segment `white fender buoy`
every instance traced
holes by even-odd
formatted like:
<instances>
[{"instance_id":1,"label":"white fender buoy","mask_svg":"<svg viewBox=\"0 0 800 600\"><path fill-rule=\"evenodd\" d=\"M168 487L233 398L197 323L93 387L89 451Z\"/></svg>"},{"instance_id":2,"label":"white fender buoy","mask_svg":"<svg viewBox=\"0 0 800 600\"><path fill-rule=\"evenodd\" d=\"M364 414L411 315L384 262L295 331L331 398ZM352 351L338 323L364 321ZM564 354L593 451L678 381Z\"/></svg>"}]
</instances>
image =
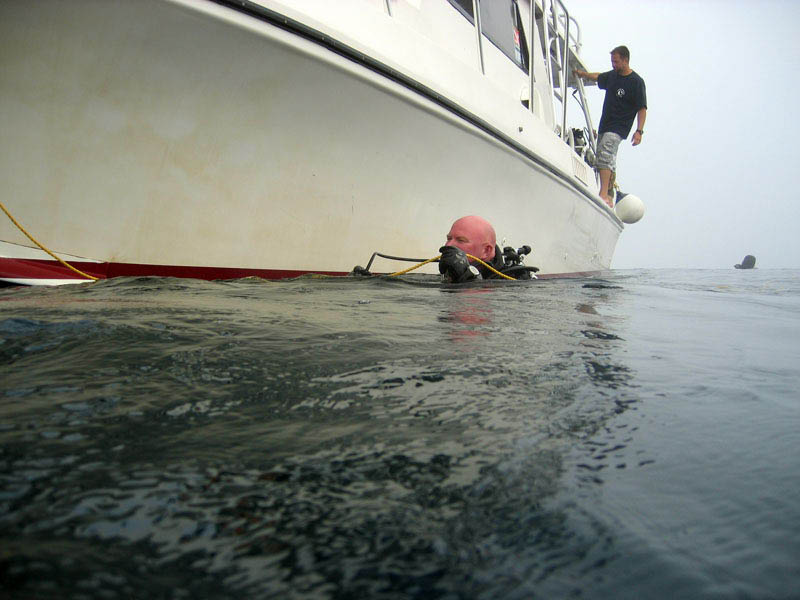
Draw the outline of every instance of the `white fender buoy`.
<instances>
[{"instance_id":1,"label":"white fender buoy","mask_svg":"<svg viewBox=\"0 0 800 600\"><path fill-rule=\"evenodd\" d=\"M617 194L619 199L615 205L615 213L621 221L627 224L632 224L637 222L643 217L645 210L642 200L638 197L632 194L623 194Z\"/></svg>"}]
</instances>

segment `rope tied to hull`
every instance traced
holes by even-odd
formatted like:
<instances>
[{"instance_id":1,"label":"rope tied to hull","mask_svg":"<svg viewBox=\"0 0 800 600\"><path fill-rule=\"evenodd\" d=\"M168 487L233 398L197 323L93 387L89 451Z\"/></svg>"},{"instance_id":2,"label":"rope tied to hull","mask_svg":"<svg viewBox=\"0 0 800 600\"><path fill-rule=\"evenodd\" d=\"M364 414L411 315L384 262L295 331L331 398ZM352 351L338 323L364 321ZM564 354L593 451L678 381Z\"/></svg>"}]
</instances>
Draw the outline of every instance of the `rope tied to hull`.
<instances>
[{"instance_id":1,"label":"rope tied to hull","mask_svg":"<svg viewBox=\"0 0 800 600\"><path fill-rule=\"evenodd\" d=\"M79 270L60 258L38 241L29 233L25 229L11 214L2 202L0 202L0 207L16 227L27 237L42 250L48 254L61 264L79 275L92 281L97 281L99 278L90 275Z\"/></svg>"}]
</instances>

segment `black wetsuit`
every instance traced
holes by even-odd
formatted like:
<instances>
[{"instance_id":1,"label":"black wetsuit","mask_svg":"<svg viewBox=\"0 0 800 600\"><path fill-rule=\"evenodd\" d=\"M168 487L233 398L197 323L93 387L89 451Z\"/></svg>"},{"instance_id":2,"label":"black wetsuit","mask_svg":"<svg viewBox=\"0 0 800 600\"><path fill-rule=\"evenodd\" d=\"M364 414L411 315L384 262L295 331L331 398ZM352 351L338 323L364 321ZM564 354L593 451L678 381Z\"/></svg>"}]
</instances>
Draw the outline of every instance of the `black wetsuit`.
<instances>
[{"instance_id":1,"label":"black wetsuit","mask_svg":"<svg viewBox=\"0 0 800 600\"><path fill-rule=\"evenodd\" d=\"M439 265L439 269L445 280L454 283L461 283L478 279L502 279L502 277L481 263L470 264L464 251L454 246L440 247L442 255ZM485 262L497 271L515 279L524 280L531 279L531 271L536 270L519 265L519 260L510 264L506 264L504 255L496 245L493 259Z\"/></svg>"},{"instance_id":2,"label":"black wetsuit","mask_svg":"<svg viewBox=\"0 0 800 600\"><path fill-rule=\"evenodd\" d=\"M496 244L494 257L489 261L484 261L498 271L502 271L503 267L505 266L502 252ZM476 262L475 264L483 279L493 279L500 278L499 276L481 264Z\"/></svg>"}]
</instances>

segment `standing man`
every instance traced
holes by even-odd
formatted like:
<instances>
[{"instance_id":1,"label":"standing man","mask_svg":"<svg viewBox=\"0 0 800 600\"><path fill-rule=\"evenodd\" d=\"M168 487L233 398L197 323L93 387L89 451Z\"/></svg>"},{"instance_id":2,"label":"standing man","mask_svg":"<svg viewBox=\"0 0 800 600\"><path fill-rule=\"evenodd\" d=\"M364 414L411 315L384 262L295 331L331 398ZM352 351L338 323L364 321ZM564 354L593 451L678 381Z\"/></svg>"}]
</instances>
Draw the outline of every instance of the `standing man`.
<instances>
[{"instance_id":1,"label":"standing man","mask_svg":"<svg viewBox=\"0 0 800 600\"><path fill-rule=\"evenodd\" d=\"M616 170L616 155L621 140L627 138L635 116L637 120L637 127L632 138L632 145L636 146L641 143L646 116L647 107L645 81L629 67L630 54L627 46L618 46L611 51L611 60L612 70L604 73L590 73L576 68L574 74L583 79L597 81L599 88L606 90L599 130L596 165L601 179L600 197L613 209L613 200L609 188L612 173Z\"/></svg>"}]
</instances>

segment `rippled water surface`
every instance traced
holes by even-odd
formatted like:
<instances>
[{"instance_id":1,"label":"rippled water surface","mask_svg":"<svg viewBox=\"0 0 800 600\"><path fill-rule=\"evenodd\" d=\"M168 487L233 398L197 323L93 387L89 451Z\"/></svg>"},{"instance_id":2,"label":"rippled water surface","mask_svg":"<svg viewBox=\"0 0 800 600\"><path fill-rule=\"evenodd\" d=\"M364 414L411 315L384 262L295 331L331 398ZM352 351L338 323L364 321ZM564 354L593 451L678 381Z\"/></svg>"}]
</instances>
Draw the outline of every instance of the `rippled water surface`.
<instances>
[{"instance_id":1,"label":"rippled water surface","mask_svg":"<svg viewBox=\"0 0 800 600\"><path fill-rule=\"evenodd\" d=\"M0 595L23 598L561 598L797 598L800 587L800 271L616 271L602 278L447 286L426 278L208 282L167 279L121 279L61 288L4 288L0 293Z\"/></svg>"}]
</instances>

